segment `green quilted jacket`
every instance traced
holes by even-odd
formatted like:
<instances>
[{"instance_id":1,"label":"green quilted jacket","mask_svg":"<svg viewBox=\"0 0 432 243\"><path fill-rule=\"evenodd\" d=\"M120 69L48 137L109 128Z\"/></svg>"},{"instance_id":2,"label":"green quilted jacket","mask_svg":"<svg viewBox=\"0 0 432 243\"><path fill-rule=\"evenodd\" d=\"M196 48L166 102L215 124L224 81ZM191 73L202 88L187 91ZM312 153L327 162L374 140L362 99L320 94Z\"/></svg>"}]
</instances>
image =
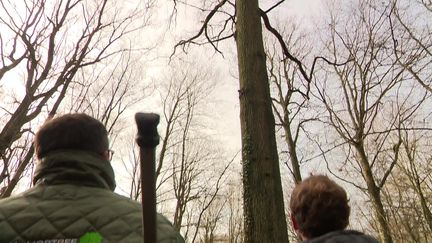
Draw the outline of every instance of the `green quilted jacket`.
<instances>
[{"instance_id":1,"label":"green quilted jacket","mask_svg":"<svg viewBox=\"0 0 432 243\"><path fill-rule=\"evenodd\" d=\"M18 195L0 201L0 243L18 242L33 243L103 243L113 242L138 243L142 242L142 211L139 203L114 193L115 183L113 170L110 164L92 153L80 151L58 151L48 155L39 162L36 169L34 179L34 187ZM170 243L181 243L185 241L174 229L169 221L161 215L157 215L157 242Z\"/></svg>"}]
</instances>

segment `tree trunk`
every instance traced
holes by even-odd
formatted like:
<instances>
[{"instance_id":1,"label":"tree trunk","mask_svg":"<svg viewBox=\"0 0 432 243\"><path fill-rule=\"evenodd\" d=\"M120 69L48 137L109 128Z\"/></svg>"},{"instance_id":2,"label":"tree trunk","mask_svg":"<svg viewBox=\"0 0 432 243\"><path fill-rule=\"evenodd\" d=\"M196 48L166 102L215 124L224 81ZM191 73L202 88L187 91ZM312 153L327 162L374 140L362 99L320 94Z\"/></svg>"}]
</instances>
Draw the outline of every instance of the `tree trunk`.
<instances>
[{"instance_id":1,"label":"tree trunk","mask_svg":"<svg viewBox=\"0 0 432 243\"><path fill-rule=\"evenodd\" d=\"M409 156L408 154L411 165L412 177L412 183L416 192L420 198L420 202L423 213L427 224L432 233L432 214L429 208L428 203L427 197L424 195L419 176L417 172L415 161L410 154Z\"/></svg>"},{"instance_id":2,"label":"tree trunk","mask_svg":"<svg viewBox=\"0 0 432 243\"><path fill-rule=\"evenodd\" d=\"M381 198L380 192L380 188L376 184L372 173L371 168L369 163L362 143L354 145L360 157L360 161L362 169L363 176L367 186L368 193L373 202L374 212L378 221L379 233L381 242L386 243L392 243L393 241L391 235L391 233L384 208Z\"/></svg>"},{"instance_id":3,"label":"tree trunk","mask_svg":"<svg viewBox=\"0 0 432 243\"><path fill-rule=\"evenodd\" d=\"M288 147L289 153L292 169L293 176L294 178L294 183L299 184L302 180L300 169L300 163L297 156L296 148L296 144L294 141L293 136L290 125L291 121L289 119L288 115L288 111L285 107L284 110L284 118L286 122L283 126L285 133L285 140Z\"/></svg>"},{"instance_id":4,"label":"tree trunk","mask_svg":"<svg viewBox=\"0 0 432 243\"><path fill-rule=\"evenodd\" d=\"M265 242L288 242L287 227L284 206L279 164L275 136L275 123L272 111L268 77L266 71L266 59L263 46L262 30L259 11L258 0L236 0L237 15L236 32L240 86L239 94L240 98L240 111L242 142L243 184L244 192L244 212L245 242L254 242L258 243Z\"/></svg>"}]
</instances>

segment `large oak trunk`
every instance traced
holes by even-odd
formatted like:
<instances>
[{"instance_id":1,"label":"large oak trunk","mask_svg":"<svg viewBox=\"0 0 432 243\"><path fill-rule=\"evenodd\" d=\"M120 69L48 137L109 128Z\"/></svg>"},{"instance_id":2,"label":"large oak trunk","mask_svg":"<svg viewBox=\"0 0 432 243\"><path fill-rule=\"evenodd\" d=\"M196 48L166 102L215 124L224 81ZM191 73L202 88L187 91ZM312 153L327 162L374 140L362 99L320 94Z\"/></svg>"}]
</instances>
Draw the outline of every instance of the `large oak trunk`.
<instances>
[{"instance_id":1,"label":"large oak trunk","mask_svg":"<svg viewBox=\"0 0 432 243\"><path fill-rule=\"evenodd\" d=\"M245 242L288 242L287 229L277 149L275 137L275 123L271 103L268 77L266 71L266 59L264 51L259 9L257 0L236 0L237 14L236 32L240 85L239 95L240 99L240 117L241 121L243 172L245 231Z\"/></svg>"}]
</instances>

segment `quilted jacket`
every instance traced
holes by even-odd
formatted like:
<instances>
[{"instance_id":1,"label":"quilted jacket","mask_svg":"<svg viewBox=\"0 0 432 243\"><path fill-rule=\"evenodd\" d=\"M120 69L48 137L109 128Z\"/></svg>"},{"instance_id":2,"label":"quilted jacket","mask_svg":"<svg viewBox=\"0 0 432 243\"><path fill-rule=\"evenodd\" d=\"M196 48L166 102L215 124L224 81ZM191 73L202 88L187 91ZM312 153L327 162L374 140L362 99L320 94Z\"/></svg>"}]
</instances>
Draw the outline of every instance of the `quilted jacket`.
<instances>
[{"instance_id":1,"label":"quilted jacket","mask_svg":"<svg viewBox=\"0 0 432 243\"><path fill-rule=\"evenodd\" d=\"M48 155L38 162L34 178L34 187L18 195L0 201L0 243L18 242L39 243L104 243L113 242L137 243L142 242L142 223L141 204L113 192L115 186L114 173L111 165L93 153L81 151L58 151ZM167 219L157 214L157 242L168 243L182 243L184 240Z\"/></svg>"},{"instance_id":2,"label":"quilted jacket","mask_svg":"<svg viewBox=\"0 0 432 243\"><path fill-rule=\"evenodd\" d=\"M331 232L316 238L314 238L310 240L304 241L304 243L380 243L376 239L370 236L364 234L360 232L352 230L340 230L342 231L337 231Z\"/></svg>"}]
</instances>

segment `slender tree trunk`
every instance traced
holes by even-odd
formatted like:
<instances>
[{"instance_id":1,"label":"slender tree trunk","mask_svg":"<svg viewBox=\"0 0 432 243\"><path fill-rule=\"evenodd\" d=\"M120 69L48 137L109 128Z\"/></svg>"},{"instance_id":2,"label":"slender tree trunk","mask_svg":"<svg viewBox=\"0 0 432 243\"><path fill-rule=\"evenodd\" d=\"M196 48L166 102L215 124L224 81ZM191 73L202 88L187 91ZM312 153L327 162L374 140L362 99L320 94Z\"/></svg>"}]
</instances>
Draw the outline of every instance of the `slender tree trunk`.
<instances>
[{"instance_id":1,"label":"slender tree trunk","mask_svg":"<svg viewBox=\"0 0 432 243\"><path fill-rule=\"evenodd\" d=\"M432 214L428 206L428 203L426 197L425 197L423 192L421 188L419 182L418 184L418 192L420 199L420 201L423 213L430 230L431 230L432 233Z\"/></svg>"},{"instance_id":2,"label":"slender tree trunk","mask_svg":"<svg viewBox=\"0 0 432 243\"><path fill-rule=\"evenodd\" d=\"M285 214L278 156L275 137L275 123L272 111L268 78L266 70L266 60L263 45L262 31L259 12L258 0L236 0L237 13L236 34L240 83L240 111L242 142L243 183L244 191L244 212L245 242L254 242L258 243L271 242L288 242L287 227Z\"/></svg>"},{"instance_id":3,"label":"slender tree trunk","mask_svg":"<svg viewBox=\"0 0 432 243\"><path fill-rule=\"evenodd\" d=\"M354 145L360 157L360 161L362 169L363 176L367 186L368 193L372 201L374 208L374 212L378 221L379 233L381 242L386 243L392 243L393 241L391 236L391 232L389 227L386 215L382 201L380 192L380 188L375 183L371 168L366 155L363 145L361 143Z\"/></svg>"},{"instance_id":4,"label":"slender tree trunk","mask_svg":"<svg viewBox=\"0 0 432 243\"><path fill-rule=\"evenodd\" d=\"M404 144L406 154L408 158L409 164L409 170L407 167L406 172L406 173L410 181L413 186L415 191L418 195L420 200L420 204L422 209L423 214L430 231L432 232L432 214L429 208L428 203L427 197L424 194L423 190L421 186L421 182L417 171L417 166L415 157L416 149L415 151L416 144L411 145L412 147L406 142Z\"/></svg>"},{"instance_id":5,"label":"slender tree trunk","mask_svg":"<svg viewBox=\"0 0 432 243\"><path fill-rule=\"evenodd\" d=\"M413 160L409 154L409 157L412 169L412 173L413 173L412 177L412 182L416 192L420 198L420 202L423 213L427 224L432 233L432 214L430 210L428 205L428 201L424 194L422 189L420 180L417 171L414 159Z\"/></svg>"},{"instance_id":6,"label":"slender tree trunk","mask_svg":"<svg viewBox=\"0 0 432 243\"><path fill-rule=\"evenodd\" d=\"M283 126L285 133L285 139L286 143L288 146L289 153L292 169L293 176L294 178L294 183L299 184L302 180L300 169L300 164L297 155L296 149L296 145L294 141L292 132L291 131L290 122L288 115L288 110L284 109L285 118L284 118L287 123L283 125Z\"/></svg>"}]
</instances>

